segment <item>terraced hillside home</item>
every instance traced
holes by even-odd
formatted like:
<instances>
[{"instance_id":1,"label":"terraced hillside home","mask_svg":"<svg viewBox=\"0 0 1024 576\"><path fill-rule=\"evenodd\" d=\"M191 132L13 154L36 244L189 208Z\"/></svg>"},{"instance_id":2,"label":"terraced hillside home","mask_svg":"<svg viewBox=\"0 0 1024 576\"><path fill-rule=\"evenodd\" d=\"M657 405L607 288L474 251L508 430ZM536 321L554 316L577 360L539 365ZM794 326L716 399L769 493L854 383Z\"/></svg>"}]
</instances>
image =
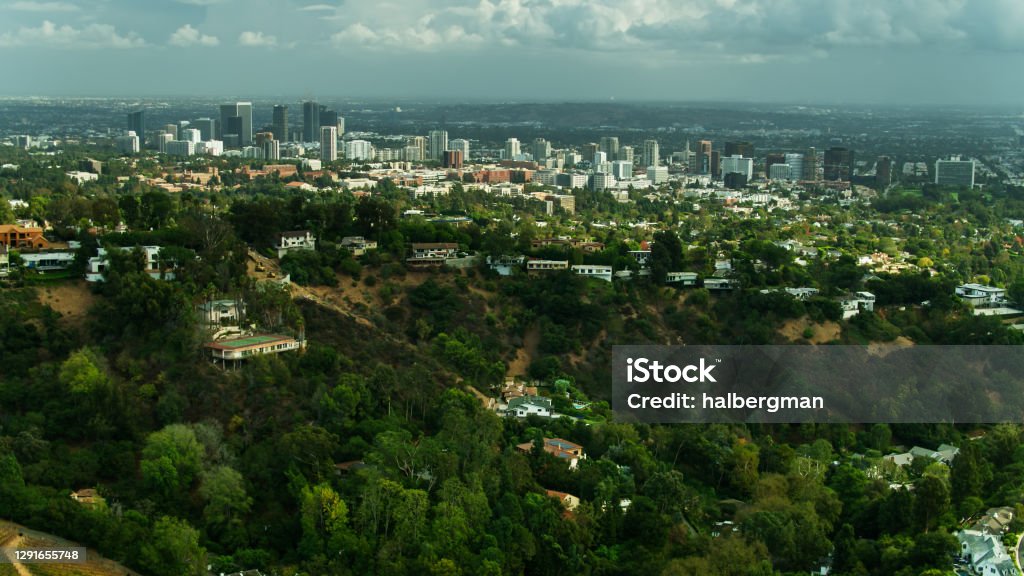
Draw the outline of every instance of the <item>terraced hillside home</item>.
<instances>
[{"instance_id":1,"label":"terraced hillside home","mask_svg":"<svg viewBox=\"0 0 1024 576\"><path fill-rule=\"evenodd\" d=\"M235 367L240 363L257 356L301 350L305 348L305 339L301 337L297 339L290 336L275 334L257 334L237 338L208 342L203 345L215 363L225 367Z\"/></svg>"},{"instance_id":2,"label":"terraced hillside home","mask_svg":"<svg viewBox=\"0 0 1024 576\"><path fill-rule=\"evenodd\" d=\"M316 239L312 232L307 230L291 231L280 233L275 240L274 247L279 258L283 258L287 254L291 252L303 250L315 250L316 243Z\"/></svg>"}]
</instances>

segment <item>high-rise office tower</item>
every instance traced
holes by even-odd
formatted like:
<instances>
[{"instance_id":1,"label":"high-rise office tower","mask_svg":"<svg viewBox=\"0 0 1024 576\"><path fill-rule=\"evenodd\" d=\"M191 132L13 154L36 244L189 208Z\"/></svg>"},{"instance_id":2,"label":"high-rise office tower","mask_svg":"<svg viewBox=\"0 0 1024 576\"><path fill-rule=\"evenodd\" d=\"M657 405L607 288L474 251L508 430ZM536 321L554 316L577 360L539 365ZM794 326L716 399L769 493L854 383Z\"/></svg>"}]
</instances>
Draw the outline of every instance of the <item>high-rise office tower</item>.
<instances>
[{"instance_id":1,"label":"high-rise office tower","mask_svg":"<svg viewBox=\"0 0 1024 576\"><path fill-rule=\"evenodd\" d=\"M599 150L605 153L608 161L612 161L617 160L619 148L619 142L618 137L610 136L612 137L601 137L599 144Z\"/></svg>"},{"instance_id":2,"label":"high-rise office tower","mask_svg":"<svg viewBox=\"0 0 1024 576\"><path fill-rule=\"evenodd\" d=\"M415 151L410 154L406 153L406 160L424 161L428 159L428 142L426 137L418 136L413 136L408 139L407 146L415 149Z\"/></svg>"},{"instance_id":3,"label":"high-rise office tower","mask_svg":"<svg viewBox=\"0 0 1024 576\"><path fill-rule=\"evenodd\" d=\"M464 139L454 139L449 142L449 150L462 151L462 156L463 162L469 161L469 152L470 150L469 141Z\"/></svg>"},{"instance_id":4,"label":"high-rise office tower","mask_svg":"<svg viewBox=\"0 0 1024 576\"><path fill-rule=\"evenodd\" d=\"M531 146L531 152L535 161L540 161L548 158L551 154L551 144L545 138L535 138Z\"/></svg>"},{"instance_id":5,"label":"high-rise office tower","mask_svg":"<svg viewBox=\"0 0 1024 576\"><path fill-rule=\"evenodd\" d=\"M463 166L463 155L461 150L445 150L442 155L442 164L444 168L461 169Z\"/></svg>"},{"instance_id":6,"label":"high-rise office tower","mask_svg":"<svg viewBox=\"0 0 1024 576\"><path fill-rule=\"evenodd\" d=\"M643 167L656 166L660 164L660 154L658 140L649 139L644 141L643 145L642 164Z\"/></svg>"},{"instance_id":7,"label":"high-rise office tower","mask_svg":"<svg viewBox=\"0 0 1024 576\"><path fill-rule=\"evenodd\" d=\"M710 173L713 179L717 179L721 178L721 153L717 150L713 150L711 154L711 169Z\"/></svg>"},{"instance_id":8,"label":"high-rise office tower","mask_svg":"<svg viewBox=\"0 0 1024 576\"><path fill-rule=\"evenodd\" d=\"M332 162L337 160L337 155L338 151L337 144L337 126L324 126L320 128L320 136L321 158L323 162Z\"/></svg>"},{"instance_id":9,"label":"high-rise office tower","mask_svg":"<svg viewBox=\"0 0 1024 576\"><path fill-rule=\"evenodd\" d=\"M280 143L278 140L271 138L263 141L262 145L264 158L268 160L280 160Z\"/></svg>"},{"instance_id":10,"label":"high-rise office tower","mask_svg":"<svg viewBox=\"0 0 1024 576\"><path fill-rule=\"evenodd\" d=\"M127 130L135 133L139 140L140 147L145 147L145 114L143 110L139 110L127 114Z\"/></svg>"},{"instance_id":11,"label":"high-rise office tower","mask_svg":"<svg viewBox=\"0 0 1024 576\"><path fill-rule=\"evenodd\" d=\"M879 189L883 190L892 184L892 174L893 162L891 158L887 156L879 156L876 163L876 185Z\"/></svg>"},{"instance_id":12,"label":"high-rise office tower","mask_svg":"<svg viewBox=\"0 0 1024 576\"><path fill-rule=\"evenodd\" d=\"M187 128L182 130L181 131L181 140L197 143L201 141L201 130L194 128Z\"/></svg>"},{"instance_id":13,"label":"high-rise office tower","mask_svg":"<svg viewBox=\"0 0 1024 576\"><path fill-rule=\"evenodd\" d=\"M802 178L808 181L816 181L818 178L819 158L816 149L813 147L809 147L804 155L803 173Z\"/></svg>"},{"instance_id":14,"label":"high-rise office tower","mask_svg":"<svg viewBox=\"0 0 1024 576\"><path fill-rule=\"evenodd\" d=\"M742 174L747 182L752 177L753 167L753 159L749 158L745 158L738 155L721 158L721 171L726 176L733 174Z\"/></svg>"},{"instance_id":15,"label":"high-rise office tower","mask_svg":"<svg viewBox=\"0 0 1024 576\"><path fill-rule=\"evenodd\" d=\"M505 144L504 151L504 160L514 160L521 155L520 143L517 138L508 138Z\"/></svg>"},{"instance_id":16,"label":"high-rise office tower","mask_svg":"<svg viewBox=\"0 0 1024 576\"><path fill-rule=\"evenodd\" d=\"M312 142L316 141L319 135L320 122L319 117L319 105L314 101L303 102L303 142Z\"/></svg>"},{"instance_id":17,"label":"high-rise office tower","mask_svg":"<svg viewBox=\"0 0 1024 576\"><path fill-rule=\"evenodd\" d=\"M625 161L630 163L634 163L634 148L631 146L620 146L619 151L618 160Z\"/></svg>"},{"instance_id":18,"label":"high-rise office tower","mask_svg":"<svg viewBox=\"0 0 1024 576\"><path fill-rule=\"evenodd\" d=\"M251 102L239 102L232 104L225 104L220 106L220 124L218 136L223 140L225 135L230 134L234 134L238 136L239 145L244 146L251 145L252 141L252 106ZM235 117L239 118L240 123L233 128L228 126L230 119Z\"/></svg>"},{"instance_id":19,"label":"high-rise office tower","mask_svg":"<svg viewBox=\"0 0 1024 576\"><path fill-rule=\"evenodd\" d=\"M711 173L711 162L712 142L709 140L701 140L698 144L698 148L696 153L697 173L706 175Z\"/></svg>"},{"instance_id":20,"label":"high-rise office tower","mask_svg":"<svg viewBox=\"0 0 1024 576\"><path fill-rule=\"evenodd\" d=\"M935 164L935 184L943 186L973 187L975 182L975 162L972 160L962 160L960 156L952 156L947 160L937 160Z\"/></svg>"},{"instance_id":21,"label":"high-rise office tower","mask_svg":"<svg viewBox=\"0 0 1024 576\"><path fill-rule=\"evenodd\" d=\"M216 134L216 120L209 118L200 118L193 123L195 128L200 131L201 139L203 141L209 141L214 139Z\"/></svg>"},{"instance_id":22,"label":"high-rise office tower","mask_svg":"<svg viewBox=\"0 0 1024 576\"><path fill-rule=\"evenodd\" d=\"M582 146L581 150L581 154L584 159L589 160L593 158L595 153L599 151L599 147L597 143L589 143Z\"/></svg>"},{"instance_id":23,"label":"high-rise office tower","mask_svg":"<svg viewBox=\"0 0 1024 576\"><path fill-rule=\"evenodd\" d=\"M750 142L744 141L726 141L723 153L724 157L730 157L736 155L743 157L752 158L754 157L754 147Z\"/></svg>"},{"instance_id":24,"label":"high-rise office tower","mask_svg":"<svg viewBox=\"0 0 1024 576\"><path fill-rule=\"evenodd\" d=\"M824 153L824 179L827 181L850 181L853 174L854 162L854 151L843 147L832 147Z\"/></svg>"},{"instance_id":25,"label":"high-rise office tower","mask_svg":"<svg viewBox=\"0 0 1024 576\"><path fill-rule=\"evenodd\" d=\"M251 145L253 141L253 108L251 102L238 102L236 105L236 115L242 118L242 130L240 134L242 145L247 146Z\"/></svg>"},{"instance_id":26,"label":"high-rise office tower","mask_svg":"<svg viewBox=\"0 0 1024 576\"><path fill-rule=\"evenodd\" d=\"M765 174L766 176L770 175L771 171L771 167L776 164L781 164L785 163L785 158L784 154L778 153L771 153L766 155L765 166Z\"/></svg>"},{"instance_id":27,"label":"high-rise office tower","mask_svg":"<svg viewBox=\"0 0 1024 576\"><path fill-rule=\"evenodd\" d=\"M131 154L140 152L140 140L134 131L129 131L123 136L118 138L117 143L119 151L125 154Z\"/></svg>"},{"instance_id":28,"label":"high-rise office tower","mask_svg":"<svg viewBox=\"0 0 1024 576\"><path fill-rule=\"evenodd\" d=\"M178 126L175 124L166 124L163 128L163 132L171 135L173 140L178 140Z\"/></svg>"},{"instance_id":29,"label":"high-rise office tower","mask_svg":"<svg viewBox=\"0 0 1024 576\"><path fill-rule=\"evenodd\" d=\"M444 130L433 130L428 133L429 149L429 159L433 161L441 161L443 154L448 148L448 133Z\"/></svg>"},{"instance_id":30,"label":"high-rise office tower","mask_svg":"<svg viewBox=\"0 0 1024 576\"><path fill-rule=\"evenodd\" d=\"M284 105L275 105L273 108L272 123L272 130L275 140L287 142L289 137L288 106Z\"/></svg>"},{"instance_id":31,"label":"high-rise office tower","mask_svg":"<svg viewBox=\"0 0 1024 576\"><path fill-rule=\"evenodd\" d=\"M229 141L235 144L231 147L239 147L244 146L242 135L244 128L244 119L240 116L229 116L226 120L223 130L223 139L227 147Z\"/></svg>"},{"instance_id":32,"label":"high-rise office tower","mask_svg":"<svg viewBox=\"0 0 1024 576\"><path fill-rule=\"evenodd\" d=\"M805 168L804 167L804 155L797 153L785 153L785 163L790 167L789 170L790 173L788 179L794 181L800 180L803 176Z\"/></svg>"},{"instance_id":33,"label":"high-rise office tower","mask_svg":"<svg viewBox=\"0 0 1024 576\"><path fill-rule=\"evenodd\" d=\"M600 171L602 167L608 160L607 153L603 151L595 152L591 162L594 169Z\"/></svg>"}]
</instances>

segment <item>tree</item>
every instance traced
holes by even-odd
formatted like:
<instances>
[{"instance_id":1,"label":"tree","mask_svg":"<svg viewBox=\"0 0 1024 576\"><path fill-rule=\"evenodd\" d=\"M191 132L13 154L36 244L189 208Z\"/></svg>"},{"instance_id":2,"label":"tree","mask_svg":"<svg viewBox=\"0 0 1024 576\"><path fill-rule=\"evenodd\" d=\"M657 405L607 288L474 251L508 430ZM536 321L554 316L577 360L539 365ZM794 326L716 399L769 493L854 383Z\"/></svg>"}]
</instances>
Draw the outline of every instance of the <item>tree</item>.
<instances>
[{"instance_id":1,"label":"tree","mask_svg":"<svg viewBox=\"0 0 1024 576\"><path fill-rule=\"evenodd\" d=\"M155 523L151 538L143 546L140 559L146 568L146 572L159 576L206 576L206 551L199 544L199 532L183 520L167 516L163 516Z\"/></svg>"},{"instance_id":2,"label":"tree","mask_svg":"<svg viewBox=\"0 0 1024 576\"><path fill-rule=\"evenodd\" d=\"M677 234L671 230L655 233L653 244L651 246L651 267L652 279L659 284L664 284L668 272L679 271L683 270L683 250L681 242Z\"/></svg>"},{"instance_id":3,"label":"tree","mask_svg":"<svg viewBox=\"0 0 1024 576\"><path fill-rule=\"evenodd\" d=\"M226 546L232 549L244 546L246 538L244 518L249 512L253 503L252 498L247 495L242 475L234 469L222 465L202 474L202 482L199 489L199 494L206 502L203 513L208 531Z\"/></svg>"},{"instance_id":4,"label":"tree","mask_svg":"<svg viewBox=\"0 0 1024 576\"><path fill-rule=\"evenodd\" d=\"M932 475L925 475L914 484L914 508L920 529L927 533L936 526L939 520L950 508L950 496L948 484L942 479Z\"/></svg>"},{"instance_id":5,"label":"tree","mask_svg":"<svg viewBox=\"0 0 1024 576\"><path fill-rule=\"evenodd\" d=\"M181 502L202 468L204 451L192 429L182 424L172 424L159 431L150 434L143 449L141 468L144 483L167 503L169 509L173 503Z\"/></svg>"}]
</instances>

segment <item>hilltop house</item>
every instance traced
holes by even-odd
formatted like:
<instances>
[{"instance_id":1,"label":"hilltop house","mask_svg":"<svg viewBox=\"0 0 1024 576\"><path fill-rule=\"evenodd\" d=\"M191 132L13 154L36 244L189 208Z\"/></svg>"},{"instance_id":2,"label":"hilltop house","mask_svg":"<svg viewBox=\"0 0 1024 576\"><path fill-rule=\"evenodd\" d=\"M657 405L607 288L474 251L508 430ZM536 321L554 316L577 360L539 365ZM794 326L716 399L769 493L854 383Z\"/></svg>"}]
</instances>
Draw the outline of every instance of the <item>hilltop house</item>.
<instances>
[{"instance_id":1,"label":"hilltop house","mask_svg":"<svg viewBox=\"0 0 1024 576\"><path fill-rule=\"evenodd\" d=\"M39 250L19 252L24 268L41 272L63 270L70 268L74 263L76 256L75 250L69 249L41 249Z\"/></svg>"},{"instance_id":2,"label":"hilltop house","mask_svg":"<svg viewBox=\"0 0 1024 576\"><path fill-rule=\"evenodd\" d=\"M873 311L875 302L875 296L872 292L860 291L838 299L843 314L843 318L847 319L857 315L862 311Z\"/></svg>"},{"instance_id":3,"label":"hilltop house","mask_svg":"<svg viewBox=\"0 0 1024 576\"><path fill-rule=\"evenodd\" d=\"M569 262L566 260L555 260L531 259L527 261L527 273L533 273L557 270L565 270L569 268Z\"/></svg>"},{"instance_id":4,"label":"hilltop house","mask_svg":"<svg viewBox=\"0 0 1024 576\"><path fill-rule=\"evenodd\" d=\"M505 414L508 416L513 416L517 418L524 418L533 415L545 418L551 418L556 415L552 407L552 401L550 398L533 395L527 395L513 398L508 401L508 405Z\"/></svg>"},{"instance_id":5,"label":"hilltop house","mask_svg":"<svg viewBox=\"0 0 1024 576\"><path fill-rule=\"evenodd\" d=\"M574 511L579 506L580 502L579 497L568 493L547 489L545 492L547 496L558 499L566 510L570 512Z\"/></svg>"},{"instance_id":6,"label":"hilltop house","mask_svg":"<svg viewBox=\"0 0 1024 576\"><path fill-rule=\"evenodd\" d=\"M49 243L43 236L43 229L38 227L24 226L16 224L2 224L0 227L0 244L10 248L24 248L43 249L49 247Z\"/></svg>"},{"instance_id":7,"label":"hilltop house","mask_svg":"<svg viewBox=\"0 0 1024 576\"><path fill-rule=\"evenodd\" d=\"M524 256L503 256L495 258L488 256L487 263L490 269L502 276L512 276L513 270L520 269L523 263L526 260Z\"/></svg>"},{"instance_id":8,"label":"hilltop house","mask_svg":"<svg viewBox=\"0 0 1024 576\"><path fill-rule=\"evenodd\" d=\"M960 547L960 557L970 565L975 574L987 576L1018 576L1018 572L1012 558L1008 555L1001 541L1000 537L975 530L963 530L956 534Z\"/></svg>"},{"instance_id":9,"label":"hilltop house","mask_svg":"<svg viewBox=\"0 0 1024 576\"><path fill-rule=\"evenodd\" d=\"M999 537L1004 534L1008 533L1015 514L1014 508L1007 506L1002 507L991 508L980 518L975 523L970 529Z\"/></svg>"},{"instance_id":10,"label":"hilltop house","mask_svg":"<svg viewBox=\"0 0 1024 576\"><path fill-rule=\"evenodd\" d=\"M255 356L299 350L305 348L305 339L300 336L298 340L289 336L273 334L258 334L254 335L209 342L203 345L215 362L219 361L221 365L226 367L230 363L233 367L239 362Z\"/></svg>"},{"instance_id":11,"label":"hilltop house","mask_svg":"<svg viewBox=\"0 0 1024 576\"><path fill-rule=\"evenodd\" d=\"M569 464L569 469L576 469L580 460L587 459L582 446L560 438L543 438L543 448L545 452L551 454L557 458L567 460ZM534 447L534 442L527 442L517 445L517 450L524 453L528 453L532 451Z\"/></svg>"},{"instance_id":12,"label":"hilltop house","mask_svg":"<svg viewBox=\"0 0 1024 576\"><path fill-rule=\"evenodd\" d=\"M201 304L197 307L202 319L203 323L210 326L237 325L244 314L244 303L238 300L228 299L222 299L218 300L212 300Z\"/></svg>"},{"instance_id":13,"label":"hilltop house","mask_svg":"<svg viewBox=\"0 0 1024 576\"><path fill-rule=\"evenodd\" d=\"M695 286L697 282L698 274L694 272L667 272L665 280L666 284L677 284L683 286Z\"/></svg>"},{"instance_id":14,"label":"hilltop house","mask_svg":"<svg viewBox=\"0 0 1024 576\"><path fill-rule=\"evenodd\" d=\"M444 264L446 260L455 259L458 249L458 244L454 243L412 243L412 256L406 259L407 266L415 268L438 267Z\"/></svg>"},{"instance_id":15,"label":"hilltop house","mask_svg":"<svg viewBox=\"0 0 1024 576\"><path fill-rule=\"evenodd\" d=\"M574 273L581 276L593 277L610 282L612 281L612 266L602 265L573 265L571 268Z\"/></svg>"},{"instance_id":16,"label":"hilltop house","mask_svg":"<svg viewBox=\"0 0 1024 576\"><path fill-rule=\"evenodd\" d=\"M275 240L274 248L277 252L278 258L283 258L287 253L299 250L315 250L316 239L312 232L307 230L300 231L291 231L280 233Z\"/></svg>"},{"instance_id":17,"label":"hilltop house","mask_svg":"<svg viewBox=\"0 0 1024 576\"><path fill-rule=\"evenodd\" d=\"M160 257L161 247L157 246L142 246L137 248L142 251L144 259L144 270L151 278L172 280L175 276L173 271L174 263L162 261ZM85 277L88 282L100 282L105 280L105 275L109 267L108 249L100 247L97 251L97 256L92 257L88 260ZM113 247L109 250L125 251L130 250L130 248Z\"/></svg>"},{"instance_id":18,"label":"hilltop house","mask_svg":"<svg viewBox=\"0 0 1024 576\"><path fill-rule=\"evenodd\" d=\"M378 249L378 244L374 241L369 241L361 236L352 236L348 237L344 237L341 241L341 246L347 248L353 256L358 257L362 256L369 250Z\"/></svg>"},{"instance_id":19,"label":"hilltop house","mask_svg":"<svg viewBox=\"0 0 1024 576\"><path fill-rule=\"evenodd\" d=\"M1006 289L973 283L968 283L956 287L955 294L965 302L974 306L985 305L992 305L1000 303L1006 300Z\"/></svg>"}]
</instances>

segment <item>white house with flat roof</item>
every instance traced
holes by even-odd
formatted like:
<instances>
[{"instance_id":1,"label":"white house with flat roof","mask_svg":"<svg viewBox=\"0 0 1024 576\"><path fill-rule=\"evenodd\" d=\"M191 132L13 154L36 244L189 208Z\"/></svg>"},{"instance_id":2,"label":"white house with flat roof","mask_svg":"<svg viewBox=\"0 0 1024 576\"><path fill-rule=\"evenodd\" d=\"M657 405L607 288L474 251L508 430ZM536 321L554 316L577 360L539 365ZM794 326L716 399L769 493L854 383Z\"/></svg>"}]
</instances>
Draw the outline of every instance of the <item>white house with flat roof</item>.
<instances>
[{"instance_id":1,"label":"white house with flat roof","mask_svg":"<svg viewBox=\"0 0 1024 576\"><path fill-rule=\"evenodd\" d=\"M604 265L573 265L571 269L577 275L596 278L610 282L612 281L612 266Z\"/></svg>"},{"instance_id":2,"label":"white house with flat roof","mask_svg":"<svg viewBox=\"0 0 1024 576\"><path fill-rule=\"evenodd\" d=\"M975 306L997 304L1005 300L1006 296L1006 289L974 283L968 283L956 287L955 294L965 302Z\"/></svg>"}]
</instances>

